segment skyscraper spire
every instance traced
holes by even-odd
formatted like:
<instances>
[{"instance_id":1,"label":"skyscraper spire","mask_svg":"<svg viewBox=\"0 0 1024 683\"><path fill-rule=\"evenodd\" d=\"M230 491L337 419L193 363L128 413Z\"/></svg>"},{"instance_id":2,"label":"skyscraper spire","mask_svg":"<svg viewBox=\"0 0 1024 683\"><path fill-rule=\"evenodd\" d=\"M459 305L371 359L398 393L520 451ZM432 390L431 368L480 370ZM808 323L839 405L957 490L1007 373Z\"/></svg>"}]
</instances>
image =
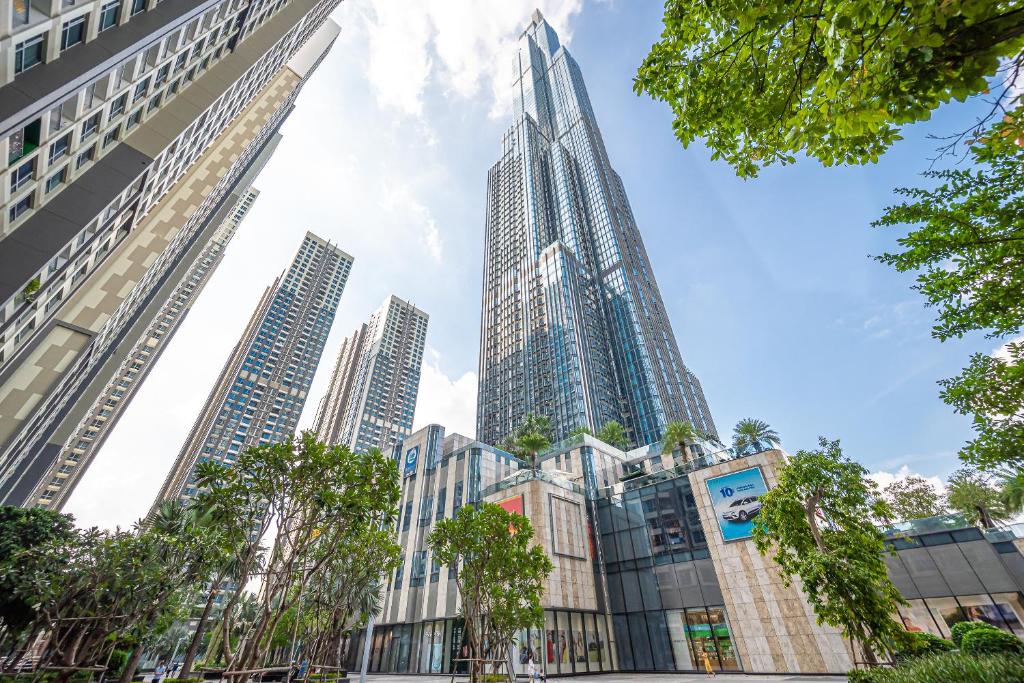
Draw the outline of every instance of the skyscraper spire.
<instances>
[{"instance_id":1,"label":"skyscraper spire","mask_svg":"<svg viewBox=\"0 0 1024 683\"><path fill-rule=\"evenodd\" d=\"M539 11L519 40L516 62L514 122L503 138L502 157L489 171L477 421L478 439L497 444L514 431L529 412L550 417L558 440L579 426L597 429L610 419L623 423L636 445L658 441L668 421L687 420L699 431L716 438L717 433L697 378L684 364L622 182L609 160L579 67Z\"/></svg>"}]
</instances>

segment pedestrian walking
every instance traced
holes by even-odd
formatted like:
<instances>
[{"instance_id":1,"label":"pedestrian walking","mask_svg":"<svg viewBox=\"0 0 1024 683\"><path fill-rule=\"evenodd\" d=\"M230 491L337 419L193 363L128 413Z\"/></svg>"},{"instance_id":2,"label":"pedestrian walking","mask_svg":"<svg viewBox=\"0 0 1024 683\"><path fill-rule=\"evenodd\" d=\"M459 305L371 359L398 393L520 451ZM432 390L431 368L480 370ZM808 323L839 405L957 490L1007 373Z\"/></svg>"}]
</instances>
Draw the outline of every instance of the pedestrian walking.
<instances>
[{"instance_id":1,"label":"pedestrian walking","mask_svg":"<svg viewBox=\"0 0 1024 683\"><path fill-rule=\"evenodd\" d=\"M537 669L532 652L530 652L528 656L527 665L528 674L530 683L535 683L537 679Z\"/></svg>"},{"instance_id":2,"label":"pedestrian walking","mask_svg":"<svg viewBox=\"0 0 1024 683\"><path fill-rule=\"evenodd\" d=\"M160 683L166 675L167 670L166 666L162 660L160 660L157 665L154 671L153 683Z\"/></svg>"},{"instance_id":3,"label":"pedestrian walking","mask_svg":"<svg viewBox=\"0 0 1024 683\"><path fill-rule=\"evenodd\" d=\"M701 652L702 660L707 676L712 678L716 676L716 675L712 667L711 661L707 650L702 650Z\"/></svg>"}]
</instances>

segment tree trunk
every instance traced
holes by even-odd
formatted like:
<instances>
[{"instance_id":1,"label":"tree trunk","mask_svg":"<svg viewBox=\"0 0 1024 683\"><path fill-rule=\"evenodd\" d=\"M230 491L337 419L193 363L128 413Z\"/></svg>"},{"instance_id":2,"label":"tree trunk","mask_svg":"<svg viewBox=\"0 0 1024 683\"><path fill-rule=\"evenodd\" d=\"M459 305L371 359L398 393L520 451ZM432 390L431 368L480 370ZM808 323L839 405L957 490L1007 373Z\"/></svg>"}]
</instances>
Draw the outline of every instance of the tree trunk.
<instances>
[{"instance_id":1,"label":"tree trunk","mask_svg":"<svg viewBox=\"0 0 1024 683\"><path fill-rule=\"evenodd\" d=\"M140 642L134 648L130 657L126 662L125 667L119 679L119 683L131 683L142 657L144 650L144 645Z\"/></svg>"},{"instance_id":2,"label":"tree trunk","mask_svg":"<svg viewBox=\"0 0 1024 683\"><path fill-rule=\"evenodd\" d=\"M202 613L200 617L193 637L185 654L178 678L188 678L196 655L204 634L206 623L213 608L218 590L223 577L219 576L212 586Z\"/></svg>"},{"instance_id":3,"label":"tree trunk","mask_svg":"<svg viewBox=\"0 0 1024 683\"><path fill-rule=\"evenodd\" d=\"M975 506L979 514L981 525L986 529L992 529L996 527L991 517L986 508L982 505L979 504Z\"/></svg>"}]
</instances>

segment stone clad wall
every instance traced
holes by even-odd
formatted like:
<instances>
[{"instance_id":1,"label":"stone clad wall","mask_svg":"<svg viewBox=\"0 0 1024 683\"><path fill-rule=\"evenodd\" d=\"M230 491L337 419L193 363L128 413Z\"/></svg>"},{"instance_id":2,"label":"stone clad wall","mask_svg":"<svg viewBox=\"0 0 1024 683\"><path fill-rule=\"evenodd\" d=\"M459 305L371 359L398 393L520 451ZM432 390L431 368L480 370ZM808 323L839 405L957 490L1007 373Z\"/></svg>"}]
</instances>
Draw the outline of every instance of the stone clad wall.
<instances>
[{"instance_id":1,"label":"stone clad wall","mask_svg":"<svg viewBox=\"0 0 1024 683\"><path fill-rule=\"evenodd\" d=\"M798 585L784 586L778 567L770 557L761 557L751 539L724 542L706 484L708 479L759 465L769 488L776 486L778 469L784 464L784 454L778 450L771 450L709 467L689 474L717 577L722 589L729 621L742 667L746 672L811 673L842 673L852 668L850 649L836 628L817 625L814 613Z\"/></svg>"}]
</instances>

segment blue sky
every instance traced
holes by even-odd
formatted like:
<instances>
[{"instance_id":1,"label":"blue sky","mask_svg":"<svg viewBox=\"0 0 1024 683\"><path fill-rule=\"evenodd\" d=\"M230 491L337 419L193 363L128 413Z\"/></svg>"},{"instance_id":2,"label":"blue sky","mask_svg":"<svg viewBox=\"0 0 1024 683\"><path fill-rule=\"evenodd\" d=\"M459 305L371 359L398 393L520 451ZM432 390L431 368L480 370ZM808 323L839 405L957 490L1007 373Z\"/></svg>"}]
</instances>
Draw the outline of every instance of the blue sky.
<instances>
[{"instance_id":1,"label":"blue sky","mask_svg":"<svg viewBox=\"0 0 1024 683\"><path fill-rule=\"evenodd\" d=\"M915 184L936 144L926 135L954 131L971 105L944 108L932 122L916 126L876 166L825 169L810 159L745 182L698 144L685 151L673 138L669 107L632 93L634 71L661 31L661 3L653 1L511 0L346 0L335 14L343 35L301 95L277 153L256 183L262 194L226 253L226 258L67 506L87 524L128 524L145 512L264 287L287 265L307 228L333 240L356 258L301 424L310 425L341 341L391 293L411 299L432 316L415 426L438 422L463 433L473 433L486 175L499 153L501 136L509 126L512 45L537 4L581 65L611 160L623 178L686 363L699 375L722 436L743 416L764 418L781 433L786 450L815 447L818 434L841 439L847 452L874 471L897 472L901 468L942 478L957 467L956 452L970 434L969 423L940 402L936 380L955 375L973 351L991 352L998 343L978 337L940 344L929 337L932 316L906 278L869 258L893 246L898 232L870 229L899 184Z\"/></svg>"}]
</instances>

